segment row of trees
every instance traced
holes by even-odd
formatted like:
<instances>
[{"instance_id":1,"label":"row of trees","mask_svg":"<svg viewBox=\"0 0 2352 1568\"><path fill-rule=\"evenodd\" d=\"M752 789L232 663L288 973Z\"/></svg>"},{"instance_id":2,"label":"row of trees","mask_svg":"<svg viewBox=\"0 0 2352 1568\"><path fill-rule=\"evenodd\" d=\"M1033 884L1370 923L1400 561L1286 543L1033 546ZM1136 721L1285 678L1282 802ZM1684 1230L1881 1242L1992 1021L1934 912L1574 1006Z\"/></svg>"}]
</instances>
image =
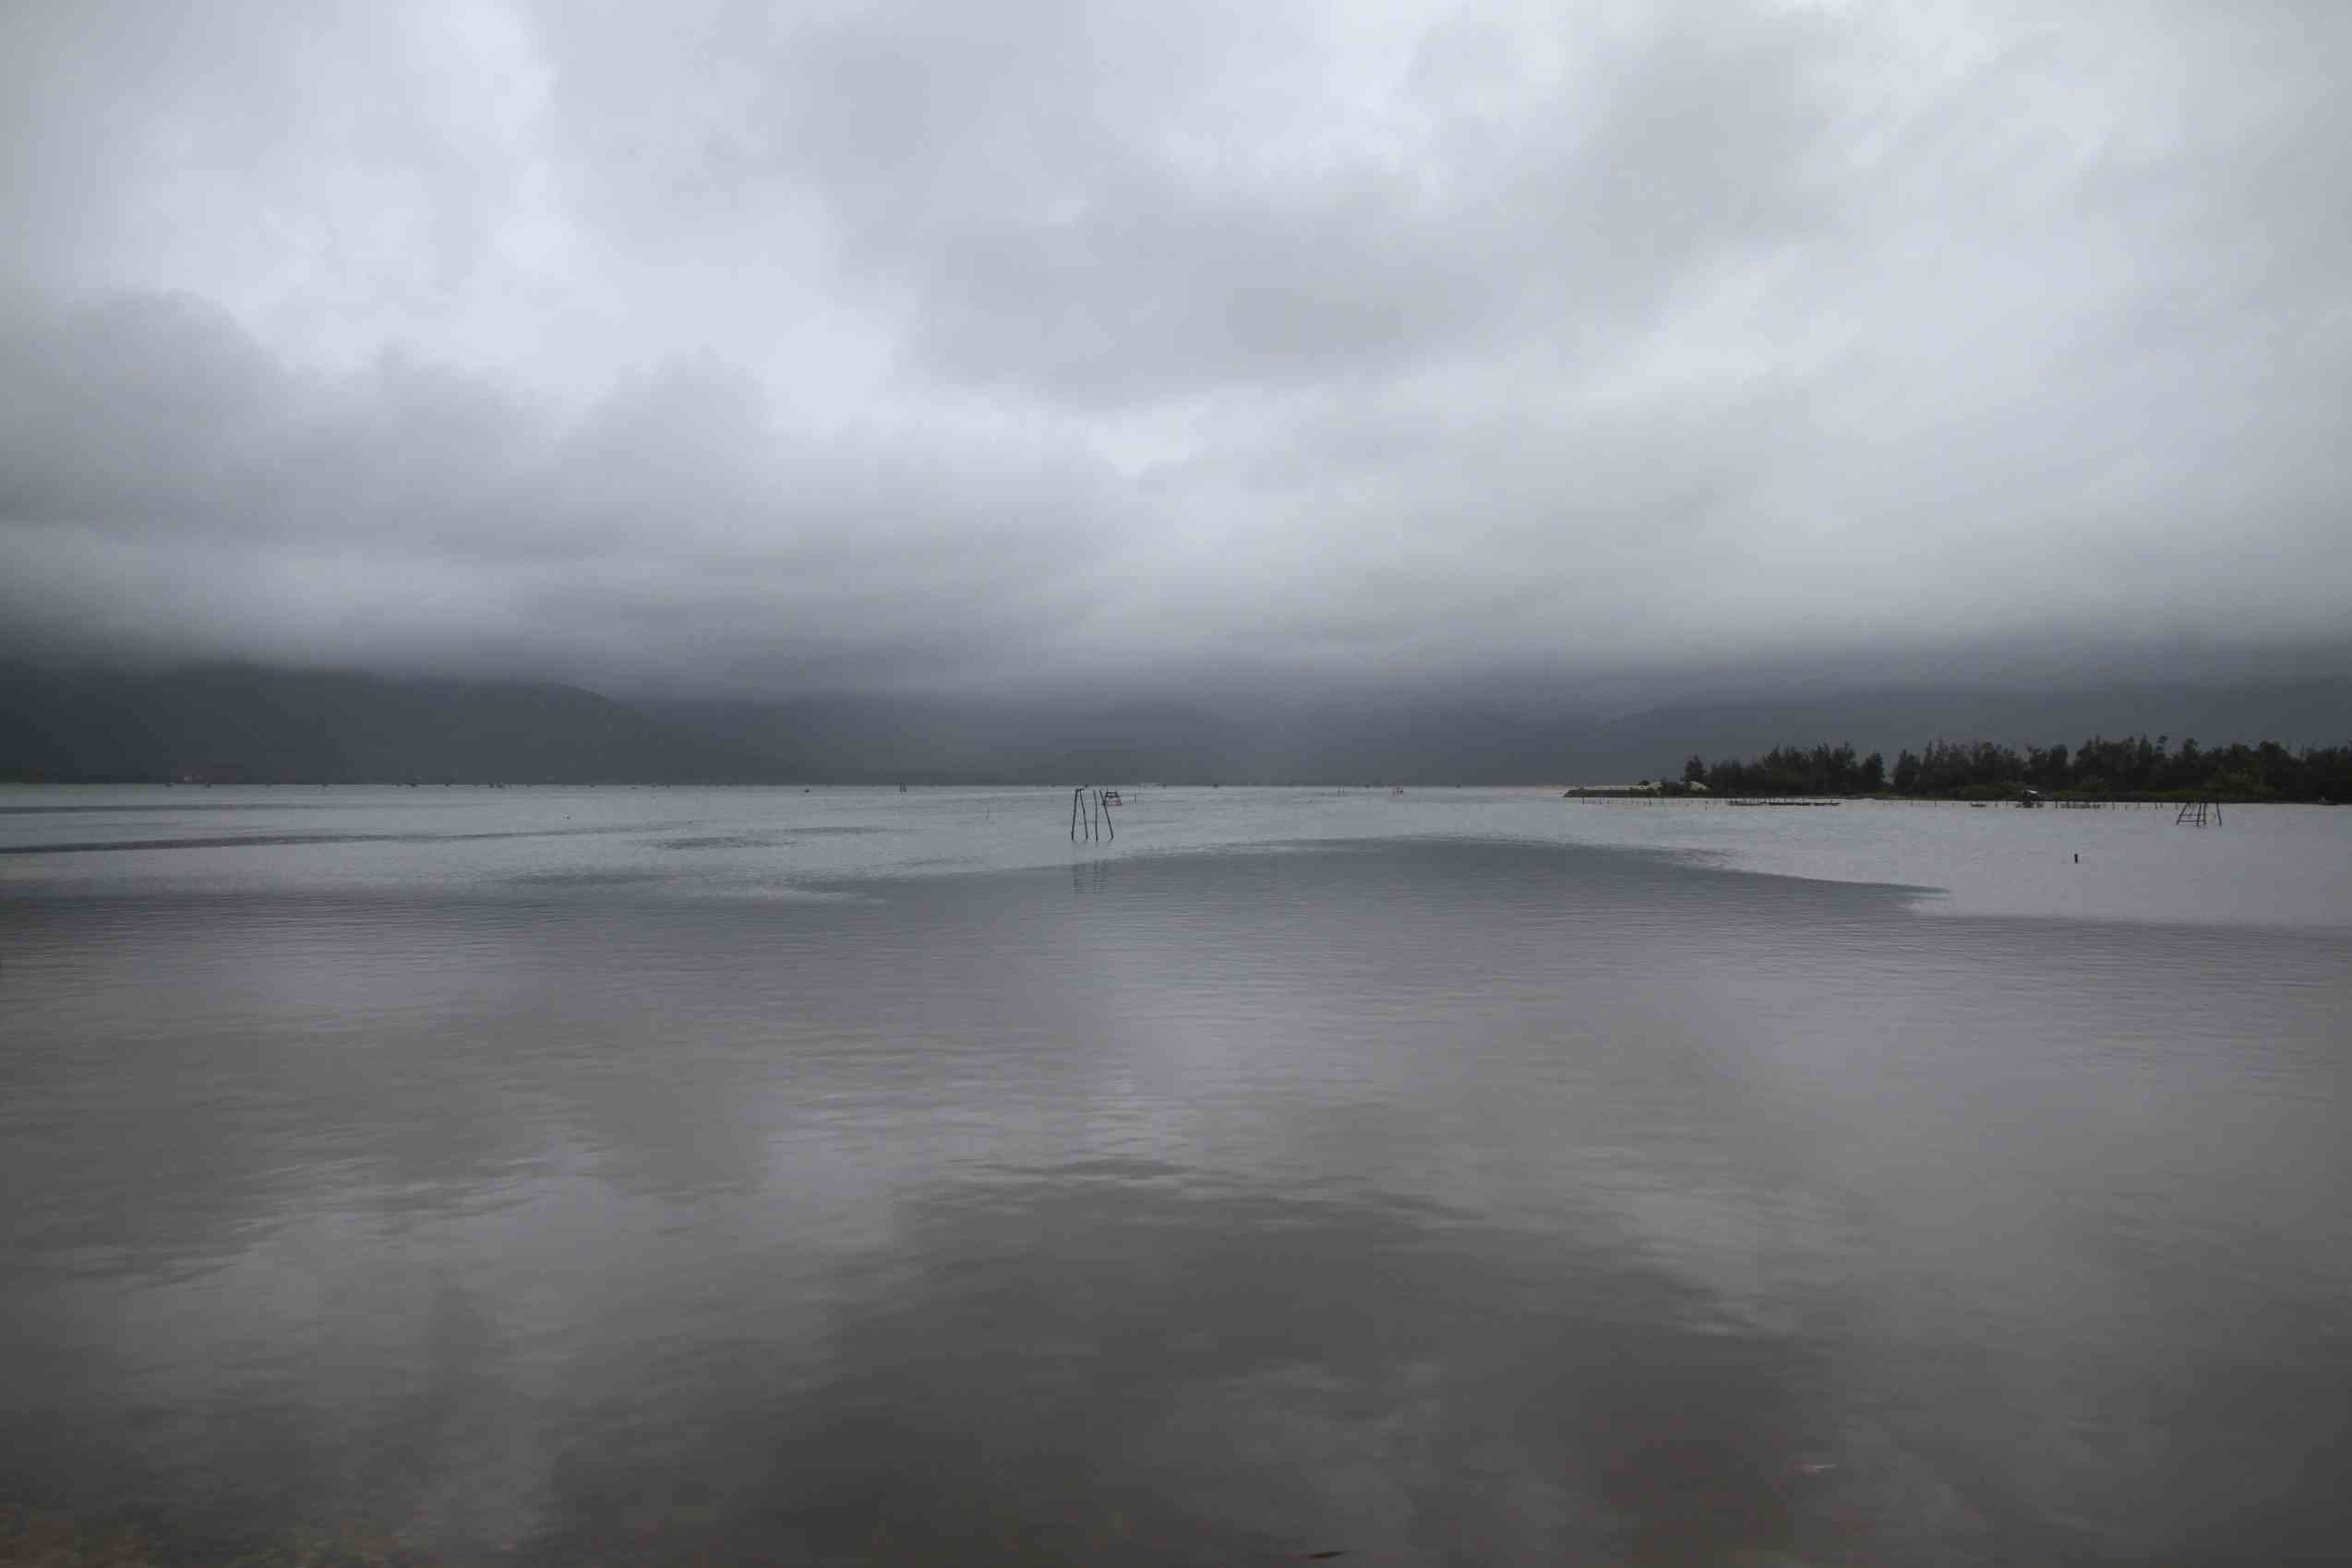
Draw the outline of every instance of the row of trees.
<instances>
[{"instance_id":1,"label":"row of trees","mask_svg":"<svg viewBox=\"0 0 2352 1568\"><path fill-rule=\"evenodd\" d=\"M1858 758L1852 745L1775 748L1756 760L1709 761L1694 754L1683 769L1682 783L1722 795L1876 795L1980 798L2010 798L2030 788L2046 795L2106 797L2217 795L2238 800L2352 801L2352 746L2291 751L2274 741L2206 749L2191 737L2173 750L2166 736L2136 736L2116 740L2094 736L2071 752L2066 746L2014 748L1986 741L1966 744L1936 740L1922 752L1900 751L1890 771L1878 751Z\"/></svg>"},{"instance_id":2,"label":"row of trees","mask_svg":"<svg viewBox=\"0 0 2352 1568\"><path fill-rule=\"evenodd\" d=\"M1696 754L1687 760L1683 772L1684 784L1702 784L1712 793L1730 795L1866 795L1881 793L1888 787L1885 760L1878 751L1859 759L1850 743L1833 747L1823 744L1809 748L1776 748L1754 760L1724 760L1710 764Z\"/></svg>"}]
</instances>

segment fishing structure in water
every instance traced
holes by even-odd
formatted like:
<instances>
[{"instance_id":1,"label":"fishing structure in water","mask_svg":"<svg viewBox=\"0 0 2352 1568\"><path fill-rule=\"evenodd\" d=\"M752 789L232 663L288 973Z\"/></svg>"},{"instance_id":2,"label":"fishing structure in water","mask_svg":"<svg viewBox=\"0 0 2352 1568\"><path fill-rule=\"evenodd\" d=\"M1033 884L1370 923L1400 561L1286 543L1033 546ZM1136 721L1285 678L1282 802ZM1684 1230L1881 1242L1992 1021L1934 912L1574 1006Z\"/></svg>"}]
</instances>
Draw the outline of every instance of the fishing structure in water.
<instances>
[{"instance_id":1,"label":"fishing structure in water","mask_svg":"<svg viewBox=\"0 0 2352 1568\"><path fill-rule=\"evenodd\" d=\"M1115 827L1111 820L1111 807L1123 804L1117 790L1106 790L1081 785L1074 789L1070 836L1072 841L1107 839L1116 840Z\"/></svg>"},{"instance_id":2,"label":"fishing structure in water","mask_svg":"<svg viewBox=\"0 0 2352 1568\"><path fill-rule=\"evenodd\" d=\"M2176 815L2176 825L2202 826L2218 826L2223 824L2222 804L2217 796L2210 798L2183 802Z\"/></svg>"}]
</instances>

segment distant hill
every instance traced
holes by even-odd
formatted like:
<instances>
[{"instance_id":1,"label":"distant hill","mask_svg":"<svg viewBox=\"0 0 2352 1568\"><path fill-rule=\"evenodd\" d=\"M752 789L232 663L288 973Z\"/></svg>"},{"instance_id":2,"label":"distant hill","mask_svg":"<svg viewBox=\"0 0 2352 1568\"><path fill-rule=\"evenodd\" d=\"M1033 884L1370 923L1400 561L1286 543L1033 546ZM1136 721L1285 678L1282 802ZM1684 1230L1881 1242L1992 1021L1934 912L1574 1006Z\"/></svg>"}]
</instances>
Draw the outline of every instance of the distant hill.
<instances>
[{"instance_id":1,"label":"distant hill","mask_svg":"<svg viewBox=\"0 0 2352 1568\"><path fill-rule=\"evenodd\" d=\"M2060 693L1944 689L1858 691L1796 699L1746 698L1670 704L1614 717L1542 713L1534 703L1384 702L1374 698L1317 704L1233 698L1218 703L1050 705L896 699L679 705L655 710L672 722L763 753L799 776L849 782L992 780L1485 784L1614 782L1678 774L1693 751L1713 760L1757 755L1778 745L1844 741L1893 757L1938 738L2043 746L2138 733L2218 744L2274 738L2292 748L2352 741L2352 682L2232 688L2141 687Z\"/></svg>"},{"instance_id":2,"label":"distant hill","mask_svg":"<svg viewBox=\"0 0 2352 1568\"><path fill-rule=\"evenodd\" d=\"M771 703L678 703L650 710L668 722L759 751L797 777L845 783L973 781L1004 782L1325 783L1481 783L1552 780L1566 753L1564 735L1506 714L1456 705L1256 700L1065 703L928 698L802 699Z\"/></svg>"},{"instance_id":3,"label":"distant hill","mask_svg":"<svg viewBox=\"0 0 2352 1568\"><path fill-rule=\"evenodd\" d=\"M562 685L209 666L154 672L7 670L0 673L0 778L42 781L153 781L190 778L224 782L675 782L769 778L775 772L767 759L705 735L683 731L594 693Z\"/></svg>"},{"instance_id":4,"label":"distant hill","mask_svg":"<svg viewBox=\"0 0 2352 1568\"><path fill-rule=\"evenodd\" d=\"M1545 713L1539 703L1267 697L1127 703L888 697L795 699L766 702L623 702L568 685L212 666L138 673L0 668L0 779L62 781L146 780L527 783L1121 783L1554 784L1676 776L1694 751L1711 760L1757 755L1775 746L1845 742L1893 757L1938 738L2034 746L2139 733L2217 745L2274 738L2291 748L2352 741L2352 683L2318 681L2239 688L2140 687L2056 693L1936 689L1683 702L1611 717Z\"/></svg>"}]
</instances>

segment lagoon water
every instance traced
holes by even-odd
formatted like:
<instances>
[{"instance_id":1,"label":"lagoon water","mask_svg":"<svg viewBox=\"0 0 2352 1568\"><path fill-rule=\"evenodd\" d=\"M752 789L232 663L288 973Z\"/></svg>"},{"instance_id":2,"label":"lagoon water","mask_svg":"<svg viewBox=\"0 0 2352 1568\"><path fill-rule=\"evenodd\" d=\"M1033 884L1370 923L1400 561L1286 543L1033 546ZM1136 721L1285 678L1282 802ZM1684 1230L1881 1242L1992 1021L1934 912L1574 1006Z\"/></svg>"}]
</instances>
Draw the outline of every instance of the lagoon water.
<instances>
[{"instance_id":1,"label":"lagoon water","mask_svg":"<svg viewBox=\"0 0 2352 1568\"><path fill-rule=\"evenodd\" d=\"M1826 810L1562 801L1554 791L1130 790L1114 843L1071 844L1066 791L199 789L0 790L0 1504L145 1521L197 1551L323 1534L453 1562L1272 1563L1336 1551L1346 1564L2248 1564L2343 1560L2352 1526L2352 811L2233 807L2220 829L2175 828L2170 814L1851 804Z\"/></svg>"}]
</instances>

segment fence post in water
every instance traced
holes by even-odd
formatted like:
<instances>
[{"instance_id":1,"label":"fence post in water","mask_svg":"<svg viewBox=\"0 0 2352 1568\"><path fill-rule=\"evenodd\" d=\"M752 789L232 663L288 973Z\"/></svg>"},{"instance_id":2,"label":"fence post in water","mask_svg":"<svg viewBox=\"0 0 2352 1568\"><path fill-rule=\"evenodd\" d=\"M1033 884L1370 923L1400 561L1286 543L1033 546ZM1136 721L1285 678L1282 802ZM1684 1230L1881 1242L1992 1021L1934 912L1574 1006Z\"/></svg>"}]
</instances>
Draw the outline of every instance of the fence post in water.
<instances>
[{"instance_id":1,"label":"fence post in water","mask_svg":"<svg viewBox=\"0 0 2352 1568\"><path fill-rule=\"evenodd\" d=\"M1074 790L1070 833L1070 838L1073 843L1077 841L1080 804L1084 792L1084 786L1079 786Z\"/></svg>"},{"instance_id":2,"label":"fence post in water","mask_svg":"<svg viewBox=\"0 0 2352 1568\"><path fill-rule=\"evenodd\" d=\"M1110 799L1100 790L1097 789L1097 798L1100 808L1102 821L1110 838L1115 840L1115 825L1112 821Z\"/></svg>"}]
</instances>

